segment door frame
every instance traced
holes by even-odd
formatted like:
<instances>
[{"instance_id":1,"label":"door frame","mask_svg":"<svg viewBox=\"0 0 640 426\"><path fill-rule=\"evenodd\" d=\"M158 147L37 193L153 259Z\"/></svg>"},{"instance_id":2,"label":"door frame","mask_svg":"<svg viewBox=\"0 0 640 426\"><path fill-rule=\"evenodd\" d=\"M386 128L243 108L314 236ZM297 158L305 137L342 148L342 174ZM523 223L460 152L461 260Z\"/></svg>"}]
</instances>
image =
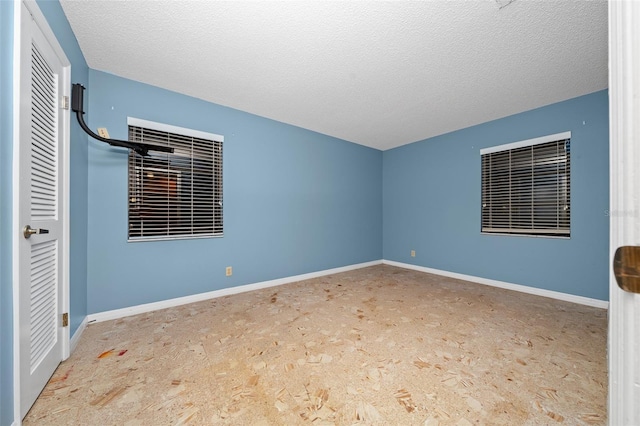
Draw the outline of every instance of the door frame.
<instances>
[{"instance_id":1,"label":"door frame","mask_svg":"<svg viewBox=\"0 0 640 426\"><path fill-rule=\"evenodd\" d=\"M12 259L13 333L13 372L14 424L19 425L22 420L20 413L20 364L21 360L20 347L19 296L20 284L20 265L19 244L23 237L20 231L24 225L20 223L19 211L20 201L19 189L21 168L19 158L20 131L22 123L20 114L21 106L21 85L23 76L21 75L22 43L22 25L23 5L50 44L63 67L61 94L70 98L71 84L71 64L35 0L23 0L14 4L13 63L13 103L12 180L13 184L12 205ZM63 160L63 166L61 171L62 185L61 191L62 213L61 219L63 228L60 245L61 261L61 281L58 288L61 293L60 312L69 312L69 246L70 204L69 200L70 190L69 180L70 174L70 110L61 109L59 113L63 115L63 126L59 130L62 135L60 150ZM70 344L70 326L62 328L62 360L69 358Z\"/></svg>"},{"instance_id":2,"label":"door frame","mask_svg":"<svg viewBox=\"0 0 640 426\"><path fill-rule=\"evenodd\" d=\"M640 4L633 1L610 1L608 6L609 40L610 182L610 211L614 213L610 219L610 265L617 247L625 245L640 245L640 200L636 199L640 189L638 167L640 163L640 151L634 141L640 141L640 125L636 120L640 112L640 70L638 50L640 46ZM640 421L640 410L637 406L637 392L634 381L639 379L640 371L635 359L640 341L638 334L640 323L640 296L619 289L610 266L610 301L608 351L609 391L609 424L634 424Z\"/></svg>"}]
</instances>

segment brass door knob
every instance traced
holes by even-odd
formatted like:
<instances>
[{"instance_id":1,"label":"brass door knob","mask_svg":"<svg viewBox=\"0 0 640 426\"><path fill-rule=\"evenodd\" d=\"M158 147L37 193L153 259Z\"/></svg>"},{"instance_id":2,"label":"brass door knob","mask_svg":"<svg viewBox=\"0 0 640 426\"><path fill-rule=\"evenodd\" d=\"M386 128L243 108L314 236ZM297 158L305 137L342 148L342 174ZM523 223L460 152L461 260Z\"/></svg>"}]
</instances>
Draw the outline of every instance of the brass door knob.
<instances>
[{"instance_id":1,"label":"brass door knob","mask_svg":"<svg viewBox=\"0 0 640 426\"><path fill-rule=\"evenodd\" d=\"M30 225L26 225L23 229L23 232L24 238L28 239L32 236L30 235L39 234L48 234L50 230L41 228L31 228Z\"/></svg>"}]
</instances>

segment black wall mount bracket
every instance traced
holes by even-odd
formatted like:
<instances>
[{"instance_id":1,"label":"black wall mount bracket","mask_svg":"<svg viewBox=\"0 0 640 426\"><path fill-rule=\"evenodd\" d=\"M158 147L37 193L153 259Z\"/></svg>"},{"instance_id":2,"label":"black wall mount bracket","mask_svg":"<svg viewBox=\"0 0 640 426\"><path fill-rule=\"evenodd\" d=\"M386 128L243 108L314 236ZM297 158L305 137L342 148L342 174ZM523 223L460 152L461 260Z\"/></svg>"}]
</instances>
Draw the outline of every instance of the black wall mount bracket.
<instances>
[{"instance_id":1,"label":"black wall mount bracket","mask_svg":"<svg viewBox=\"0 0 640 426\"><path fill-rule=\"evenodd\" d=\"M174 149L170 147L166 147L120 140L116 139L105 138L93 132L87 125L84 120L83 100L85 87L78 83L74 83L72 86L72 103L71 108L76 113L79 125L88 135L97 140L108 144L112 146L128 148L134 151L141 156L149 156L148 151L155 151L173 153Z\"/></svg>"}]
</instances>

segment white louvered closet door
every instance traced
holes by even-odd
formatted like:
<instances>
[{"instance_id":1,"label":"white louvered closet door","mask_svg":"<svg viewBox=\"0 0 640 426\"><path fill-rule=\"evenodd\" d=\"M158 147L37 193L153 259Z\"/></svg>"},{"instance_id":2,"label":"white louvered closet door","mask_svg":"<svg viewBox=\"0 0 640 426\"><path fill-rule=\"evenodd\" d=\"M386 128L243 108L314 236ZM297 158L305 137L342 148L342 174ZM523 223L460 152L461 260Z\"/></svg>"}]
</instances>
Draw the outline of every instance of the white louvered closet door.
<instances>
[{"instance_id":1,"label":"white louvered closet door","mask_svg":"<svg viewBox=\"0 0 640 426\"><path fill-rule=\"evenodd\" d=\"M61 90L63 83L63 66L52 48L27 11L26 7L22 4L21 71L19 161L19 223L19 265L20 391L20 415L24 417L42 390L62 359L61 287L62 271L63 205L61 198L62 190L62 144L63 114L61 110ZM23 229L28 225L39 232L27 237Z\"/></svg>"}]
</instances>

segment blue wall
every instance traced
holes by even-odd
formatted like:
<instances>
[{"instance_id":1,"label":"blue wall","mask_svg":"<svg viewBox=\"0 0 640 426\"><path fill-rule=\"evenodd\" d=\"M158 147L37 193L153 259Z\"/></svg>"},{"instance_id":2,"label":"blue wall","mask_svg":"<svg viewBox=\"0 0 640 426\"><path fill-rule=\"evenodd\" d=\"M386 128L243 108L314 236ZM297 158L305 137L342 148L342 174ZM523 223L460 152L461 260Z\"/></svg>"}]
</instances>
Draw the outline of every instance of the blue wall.
<instances>
[{"instance_id":1,"label":"blue wall","mask_svg":"<svg viewBox=\"0 0 640 426\"><path fill-rule=\"evenodd\" d=\"M89 151L88 311L93 313L246 284L381 259L382 201L382 152L313 132L101 72L91 70L89 74L89 124L91 128L107 127L112 138L127 139L127 116L224 135L224 238L127 243L127 152L92 140ZM225 266L233 266L233 276L225 277Z\"/></svg>"},{"instance_id":2,"label":"blue wall","mask_svg":"<svg viewBox=\"0 0 640 426\"><path fill-rule=\"evenodd\" d=\"M609 221L606 212L609 208L608 125L608 94L605 90L566 101L400 147L383 153L383 253L385 259L608 301L608 257ZM480 234L480 149L487 147L558 133L571 130L571 239L560 239L486 235ZM411 249L416 250L416 258L409 257Z\"/></svg>"},{"instance_id":3,"label":"blue wall","mask_svg":"<svg viewBox=\"0 0 640 426\"><path fill-rule=\"evenodd\" d=\"M12 288L12 243L11 239L12 219L12 166L13 98L12 94L13 76L13 2L0 1L0 426L10 425L13 420L13 353Z\"/></svg>"}]
</instances>

